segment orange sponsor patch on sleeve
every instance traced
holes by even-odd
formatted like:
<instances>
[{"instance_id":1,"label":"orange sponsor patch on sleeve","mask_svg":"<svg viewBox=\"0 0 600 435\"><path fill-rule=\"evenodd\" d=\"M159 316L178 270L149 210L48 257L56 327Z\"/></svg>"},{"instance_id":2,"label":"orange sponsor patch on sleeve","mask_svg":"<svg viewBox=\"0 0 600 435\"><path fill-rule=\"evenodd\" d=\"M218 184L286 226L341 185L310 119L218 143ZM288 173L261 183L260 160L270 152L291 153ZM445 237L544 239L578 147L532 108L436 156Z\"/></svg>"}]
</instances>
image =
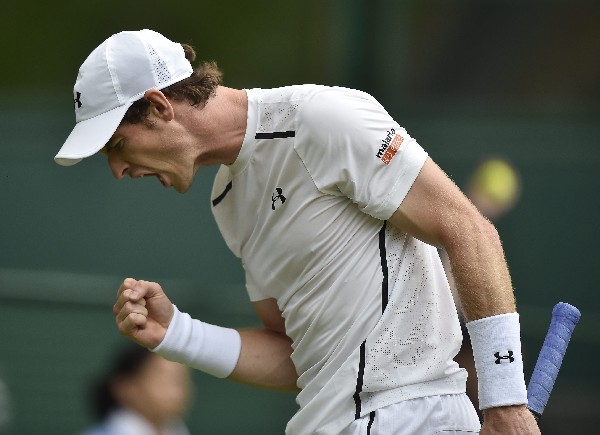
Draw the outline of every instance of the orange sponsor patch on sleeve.
<instances>
[{"instance_id":1,"label":"orange sponsor patch on sleeve","mask_svg":"<svg viewBox=\"0 0 600 435\"><path fill-rule=\"evenodd\" d=\"M389 165L392 159L396 154L404 140L403 136L396 134L391 141L389 145L383 154L380 159L385 165Z\"/></svg>"}]
</instances>

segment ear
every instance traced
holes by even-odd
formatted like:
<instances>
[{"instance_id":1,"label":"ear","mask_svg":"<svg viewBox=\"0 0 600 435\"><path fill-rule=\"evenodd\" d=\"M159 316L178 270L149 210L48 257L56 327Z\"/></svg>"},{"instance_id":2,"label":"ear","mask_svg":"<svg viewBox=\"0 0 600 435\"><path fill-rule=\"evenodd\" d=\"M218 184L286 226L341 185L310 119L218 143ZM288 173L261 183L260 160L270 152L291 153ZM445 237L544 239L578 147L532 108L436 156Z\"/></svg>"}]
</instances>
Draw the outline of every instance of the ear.
<instances>
[{"instance_id":1,"label":"ear","mask_svg":"<svg viewBox=\"0 0 600 435\"><path fill-rule=\"evenodd\" d=\"M161 91L154 89L148 89L144 94L144 99L150 103L149 113L162 119L166 121L171 121L174 117L174 109L172 105L165 95Z\"/></svg>"}]
</instances>

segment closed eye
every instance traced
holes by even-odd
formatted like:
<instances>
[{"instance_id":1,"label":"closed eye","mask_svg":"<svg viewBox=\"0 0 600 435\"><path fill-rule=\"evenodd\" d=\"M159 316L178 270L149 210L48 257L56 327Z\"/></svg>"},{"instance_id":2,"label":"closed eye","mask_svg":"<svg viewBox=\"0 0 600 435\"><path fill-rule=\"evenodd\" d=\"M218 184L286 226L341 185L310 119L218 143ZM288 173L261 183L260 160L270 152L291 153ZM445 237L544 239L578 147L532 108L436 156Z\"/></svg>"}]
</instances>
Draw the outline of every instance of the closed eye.
<instances>
[{"instance_id":1,"label":"closed eye","mask_svg":"<svg viewBox=\"0 0 600 435\"><path fill-rule=\"evenodd\" d=\"M121 139L115 143L111 143L107 144L104 148L102 148L101 152L107 155L114 152L122 150L124 145L124 139Z\"/></svg>"}]
</instances>

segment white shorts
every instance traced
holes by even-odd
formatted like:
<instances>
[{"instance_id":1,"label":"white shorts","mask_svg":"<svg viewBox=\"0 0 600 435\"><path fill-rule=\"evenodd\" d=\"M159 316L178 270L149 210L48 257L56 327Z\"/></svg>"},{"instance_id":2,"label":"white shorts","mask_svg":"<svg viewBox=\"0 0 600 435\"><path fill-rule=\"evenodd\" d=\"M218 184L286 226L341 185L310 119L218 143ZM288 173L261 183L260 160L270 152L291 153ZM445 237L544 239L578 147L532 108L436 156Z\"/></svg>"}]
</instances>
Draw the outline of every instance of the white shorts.
<instances>
[{"instance_id":1,"label":"white shorts","mask_svg":"<svg viewBox=\"0 0 600 435\"><path fill-rule=\"evenodd\" d=\"M442 435L459 434L478 434L481 428L478 416L469 398L464 394L430 396L403 401L377 410L355 421L340 433L340 435L428 435L438 434Z\"/></svg>"}]
</instances>

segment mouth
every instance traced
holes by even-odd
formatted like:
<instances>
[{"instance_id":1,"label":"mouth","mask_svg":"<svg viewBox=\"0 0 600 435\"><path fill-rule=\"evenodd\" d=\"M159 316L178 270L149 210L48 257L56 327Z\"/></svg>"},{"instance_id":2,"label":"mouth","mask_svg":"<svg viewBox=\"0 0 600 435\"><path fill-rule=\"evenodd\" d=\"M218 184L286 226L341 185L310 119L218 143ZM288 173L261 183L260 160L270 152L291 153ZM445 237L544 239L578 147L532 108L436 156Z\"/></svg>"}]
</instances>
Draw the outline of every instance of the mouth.
<instances>
[{"instance_id":1,"label":"mouth","mask_svg":"<svg viewBox=\"0 0 600 435\"><path fill-rule=\"evenodd\" d=\"M167 188L170 187L170 182L164 176L157 174L155 174L155 175L162 185Z\"/></svg>"},{"instance_id":2,"label":"mouth","mask_svg":"<svg viewBox=\"0 0 600 435\"><path fill-rule=\"evenodd\" d=\"M156 177L163 186L167 188L172 186L171 185L171 184L167 178L159 174L151 173L146 174L142 175L142 177Z\"/></svg>"}]
</instances>

